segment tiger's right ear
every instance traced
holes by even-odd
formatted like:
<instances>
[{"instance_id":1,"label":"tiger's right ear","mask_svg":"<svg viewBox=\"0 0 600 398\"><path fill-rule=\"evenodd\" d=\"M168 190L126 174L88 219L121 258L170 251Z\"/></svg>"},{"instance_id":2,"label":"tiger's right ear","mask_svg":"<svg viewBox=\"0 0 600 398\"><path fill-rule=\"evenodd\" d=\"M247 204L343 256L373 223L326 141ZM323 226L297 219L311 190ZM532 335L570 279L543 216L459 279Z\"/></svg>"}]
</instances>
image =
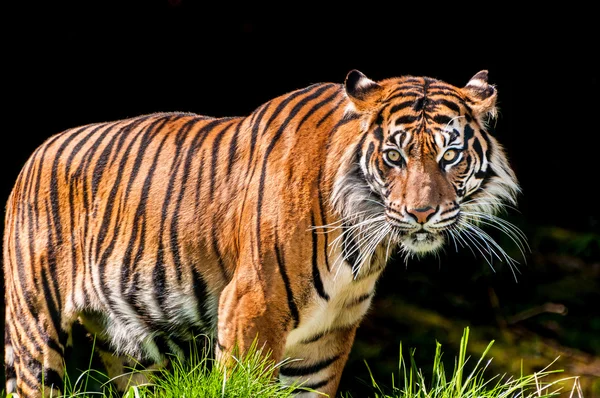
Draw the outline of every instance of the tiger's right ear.
<instances>
[{"instance_id":1,"label":"tiger's right ear","mask_svg":"<svg viewBox=\"0 0 600 398\"><path fill-rule=\"evenodd\" d=\"M497 91L495 87L488 83L488 70L482 70L473 76L469 81L465 87L461 89L467 98L469 104L473 110L475 115L479 119L483 119L484 116L490 116L495 119L497 112L496 104L497 96Z\"/></svg>"},{"instance_id":2,"label":"tiger's right ear","mask_svg":"<svg viewBox=\"0 0 600 398\"><path fill-rule=\"evenodd\" d=\"M346 93L358 111L367 111L375 107L379 101L383 87L374 81L366 77L364 74L357 70L351 70L348 74L345 80L345 89Z\"/></svg>"}]
</instances>

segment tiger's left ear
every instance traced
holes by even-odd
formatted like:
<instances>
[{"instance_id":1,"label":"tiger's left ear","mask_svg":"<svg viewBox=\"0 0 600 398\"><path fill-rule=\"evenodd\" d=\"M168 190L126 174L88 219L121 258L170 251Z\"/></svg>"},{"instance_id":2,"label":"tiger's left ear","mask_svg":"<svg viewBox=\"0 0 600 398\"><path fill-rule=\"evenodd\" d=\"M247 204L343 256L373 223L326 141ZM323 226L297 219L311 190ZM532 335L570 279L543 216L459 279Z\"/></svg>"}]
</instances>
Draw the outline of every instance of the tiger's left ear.
<instances>
[{"instance_id":1,"label":"tiger's left ear","mask_svg":"<svg viewBox=\"0 0 600 398\"><path fill-rule=\"evenodd\" d=\"M366 77L364 74L357 70L351 70L348 74L345 80L345 89L346 93L358 111L369 111L375 108L378 103L382 93L383 87L374 81Z\"/></svg>"},{"instance_id":2,"label":"tiger's left ear","mask_svg":"<svg viewBox=\"0 0 600 398\"><path fill-rule=\"evenodd\" d=\"M462 90L462 91L467 98L467 100L474 113L477 118L481 118L488 115L495 119L497 113L496 103L497 95L497 89L492 85L488 84L488 70L482 70L473 76Z\"/></svg>"}]
</instances>

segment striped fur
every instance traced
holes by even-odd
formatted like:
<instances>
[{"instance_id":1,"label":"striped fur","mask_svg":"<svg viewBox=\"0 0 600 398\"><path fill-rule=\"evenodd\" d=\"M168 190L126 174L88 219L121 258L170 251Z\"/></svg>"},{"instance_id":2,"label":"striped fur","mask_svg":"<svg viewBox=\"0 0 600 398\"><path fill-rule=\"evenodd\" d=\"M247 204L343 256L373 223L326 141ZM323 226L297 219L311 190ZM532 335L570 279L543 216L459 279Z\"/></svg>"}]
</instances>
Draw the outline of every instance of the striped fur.
<instances>
[{"instance_id":1,"label":"striped fur","mask_svg":"<svg viewBox=\"0 0 600 398\"><path fill-rule=\"evenodd\" d=\"M235 346L244 352L255 338L278 360L287 357L301 359L283 365L278 375L284 382L299 380L333 397L359 325L373 298L376 282L393 250L419 255L437 250L443 242L459 236L470 211L472 221L501 209L501 202L513 202L518 186L501 147L486 131L485 119L495 114L496 89L487 83L487 71L480 72L462 89L431 78L406 76L375 82L353 70L343 84L317 84L274 98L246 117L214 118L183 113L160 113L74 128L49 138L32 154L19 175L6 207L4 254L6 290L6 349L7 389L25 397L55 394L62 388L64 351L74 322L80 322L102 340L101 355L113 377L122 370L123 356L163 365L166 352L184 356L187 342L200 333L217 336L216 356L226 365Z\"/></svg>"}]
</instances>

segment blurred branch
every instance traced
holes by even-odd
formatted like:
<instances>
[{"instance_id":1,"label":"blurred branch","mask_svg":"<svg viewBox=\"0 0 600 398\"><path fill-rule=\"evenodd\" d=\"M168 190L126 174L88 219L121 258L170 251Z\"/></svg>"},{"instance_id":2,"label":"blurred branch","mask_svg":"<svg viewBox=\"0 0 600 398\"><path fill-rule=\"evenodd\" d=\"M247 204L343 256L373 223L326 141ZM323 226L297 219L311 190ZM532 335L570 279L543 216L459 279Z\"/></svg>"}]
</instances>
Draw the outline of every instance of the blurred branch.
<instances>
[{"instance_id":1,"label":"blurred branch","mask_svg":"<svg viewBox=\"0 0 600 398\"><path fill-rule=\"evenodd\" d=\"M548 302L548 303L525 310L511 317L508 317L507 321L509 325L513 325L519 322L533 317L545 313L552 313L561 315L565 316L568 312L566 305Z\"/></svg>"}]
</instances>

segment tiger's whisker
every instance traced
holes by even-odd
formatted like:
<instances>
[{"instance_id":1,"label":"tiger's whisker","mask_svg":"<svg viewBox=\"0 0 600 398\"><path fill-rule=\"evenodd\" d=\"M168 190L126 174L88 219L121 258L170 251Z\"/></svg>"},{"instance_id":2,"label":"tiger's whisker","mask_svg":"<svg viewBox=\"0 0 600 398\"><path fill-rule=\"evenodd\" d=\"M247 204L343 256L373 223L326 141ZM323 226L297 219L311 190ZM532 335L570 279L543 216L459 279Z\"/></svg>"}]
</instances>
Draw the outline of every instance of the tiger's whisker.
<instances>
[{"instance_id":1,"label":"tiger's whisker","mask_svg":"<svg viewBox=\"0 0 600 398\"><path fill-rule=\"evenodd\" d=\"M498 229L514 238L515 243L519 246L522 251L525 251L525 246L527 246L528 251L531 252L531 249L528 244L527 239L523 231L513 224L506 220L491 214L484 213L478 212L465 212L465 215L470 216L468 215L474 214L480 218L488 221L486 224ZM483 221L480 222L484 223Z\"/></svg>"},{"instance_id":2,"label":"tiger's whisker","mask_svg":"<svg viewBox=\"0 0 600 398\"><path fill-rule=\"evenodd\" d=\"M502 232L512 240L515 244L526 262L525 247L526 245L530 252L531 250L521 231L516 227L512 225L506 225L499 221L500 219L495 219L488 217L482 217L485 219L479 221L482 225L487 225L498 230ZM517 230L512 230L511 226L515 228Z\"/></svg>"},{"instance_id":3,"label":"tiger's whisker","mask_svg":"<svg viewBox=\"0 0 600 398\"><path fill-rule=\"evenodd\" d=\"M390 224L384 223L382 227L373 234L366 248L357 260L355 265L353 267L353 272L356 277L368 259L370 264L372 256L374 252L381 242L389 232L391 228Z\"/></svg>"},{"instance_id":4,"label":"tiger's whisker","mask_svg":"<svg viewBox=\"0 0 600 398\"><path fill-rule=\"evenodd\" d=\"M466 230L462 230L464 231L461 231L464 238L468 239L468 240L474 245L469 247L473 247L479 251L483 258L490 267L494 273L496 271L492 263L492 260L488 259L488 258L483 252L484 250L487 254L491 253L480 243L476 240L471 232Z\"/></svg>"}]
</instances>

